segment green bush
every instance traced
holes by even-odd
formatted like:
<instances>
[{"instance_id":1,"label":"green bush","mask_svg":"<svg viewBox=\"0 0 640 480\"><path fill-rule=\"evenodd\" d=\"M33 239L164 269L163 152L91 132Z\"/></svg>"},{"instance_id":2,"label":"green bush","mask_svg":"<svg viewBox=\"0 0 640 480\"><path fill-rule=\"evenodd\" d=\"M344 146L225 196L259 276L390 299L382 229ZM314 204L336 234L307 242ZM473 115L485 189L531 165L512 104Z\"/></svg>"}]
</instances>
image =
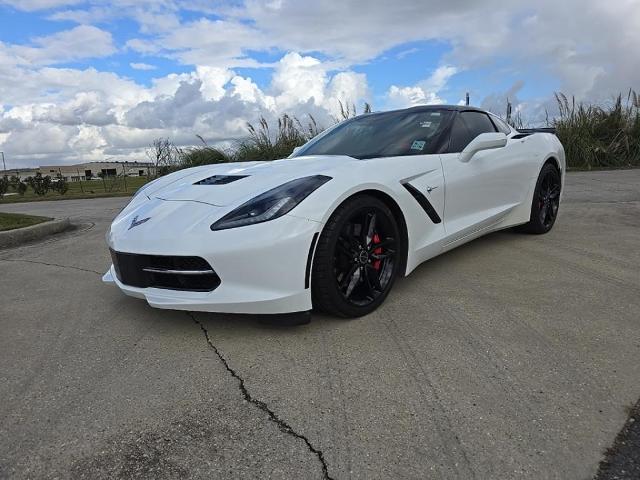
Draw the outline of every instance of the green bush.
<instances>
[{"instance_id":1,"label":"green bush","mask_svg":"<svg viewBox=\"0 0 640 480\"><path fill-rule=\"evenodd\" d=\"M555 94L559 110L558 116L546 122L553 127L565 150L568 167L572 169L616 168L640 166L640 96L631 89L624 100L621 94L609 105L602 106L571 101L562 93ZM305 126L296 118L285 114L278 118L277 126L273 129L265 118L261 118L257 125L247 124L249 136L235 143L232 148L224 149L208 146L202 137L198 136L204 145L179 150L167 139L156 140L148 153L158 167L157 171L161 175L185 168L209 164L245 161L282 159L289 156L294 148L302 145L323 131L312 116ZM340 114L334 119L337 123L357 115L355 106L340 103ZM510 117L510 123L517 128L525 124L518 111L514 117ZM371 113L371 105L365 104L364 113ZM164 161L164 156L171 158Z\"/></svg>"},{"instance_id":2,"label":"green bush","mask_svg":"<svg viewBox=\"0 0 640 480\"><path fill-rule=\"evenodd\" d=\"M187 168L210 164L225 163L233 161L233 153L224 151L224 150L205 145L200 147L192 147L182 151L181 153L180 162L182 168Z\"/></svg>"},{"instance_id":3,"label":"green bush","mask_svg":"<svg viewBox=\"0 0 640 480\"><path fill-rule=\"evenodd\" d=\"M65 195L69 189L69 186L66 180L60 175L59 175L54 183L53 181L52 184L52 189L61 195Z\"/></svg>"},{"instance_id":4,"label":"green bush","mask_svg":"<svg viewBox=\"0 0 640 480\"><path fill-rule=\"evenodd\" d=\"M10 184L10 182L6 175L0 178L0 198L2 198L7 192L9 188Z\"/></svg>"},{"instance_id":5,"label":"green bush","mask_svg":"<svg viewBox=\"0 0 640 480\"><path fill-rule=\"evenodd\" d=\"M556 129L556 134L564 146L568 167L576 169L617 168L640 166L640 98L635 91L630 90L624 102L620 94L612 104L605 106L577 103L573 97L570 102L562 92L556 95L560 115L549 123Z\"/></svg>"},{"instance_id":6,"label":"green bush","mask_svg":"<svg viewBox=\"0 0 640 480\"><path fill-rule=\"evenodd\" d=\"M278 118L277 130L273 136L266 118L261 118L257 128L248 123L249 138L239 143L233 156L236 161L271 160L286 158L291 154L294 148L302 145L322 131L318 126L315 120L311 115L308 125L304 126L298 119L285 114Z\"/></svg>"},{"instance_id":7,"label":"green bush","mask_svg":"<svg viewBox=\"0 0 640 480\"><path fill-rule=\"evenodd\" d=\"M29 177L25 180L33 190L36 195L43 196L51 189L52 182L50 176L43 176L39 171L33 177Z\"/></svg>"},{"instance_id":8,"label":"green bush","mask_svg":"<svg viewBox=\"0 0 640 480\"><path fill-rule=\"evenodd\" d=\"M24 196L24 195L26 192L28 187L27 184L21 181L18 181L15 187L20 196Z\"/></svg>"}]
</instances>

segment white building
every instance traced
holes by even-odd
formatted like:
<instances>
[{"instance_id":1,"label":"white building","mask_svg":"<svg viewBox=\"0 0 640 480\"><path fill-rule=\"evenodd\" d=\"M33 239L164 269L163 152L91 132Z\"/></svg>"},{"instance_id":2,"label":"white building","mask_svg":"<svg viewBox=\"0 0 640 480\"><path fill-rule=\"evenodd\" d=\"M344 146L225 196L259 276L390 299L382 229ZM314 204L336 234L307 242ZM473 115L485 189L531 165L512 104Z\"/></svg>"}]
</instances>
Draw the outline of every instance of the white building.
<instances>
[{"instance_id":1,"label":"white building","mask_svg":"<svg viewBox=\"0 0 640 480\"><path fill-rule=\"evenodd\" d=\"M16 175L23 181L27 178L35 175L38 171L44 176L56 177L61 176L68 182L84 180L88 180L102 176L114 176L118 175L135 176L141 176L154 175L155 171L153 164L140 162L91 162L72 165L61 165L41 166L35 169L17 169L4 171L0 171L0 176L5 175L9 176Z\"/></svg>"}]
</instances>

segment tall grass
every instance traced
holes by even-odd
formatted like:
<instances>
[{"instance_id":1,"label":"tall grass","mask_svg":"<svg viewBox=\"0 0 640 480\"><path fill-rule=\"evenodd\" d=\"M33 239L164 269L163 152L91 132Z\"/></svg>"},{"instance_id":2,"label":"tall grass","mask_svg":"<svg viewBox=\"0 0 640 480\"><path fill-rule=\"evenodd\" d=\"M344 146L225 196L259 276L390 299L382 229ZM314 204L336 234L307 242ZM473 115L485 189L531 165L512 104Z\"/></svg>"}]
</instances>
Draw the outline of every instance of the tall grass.
<instances>
[{"instance_id":1,"label":"tall grass","mask_svg":"<svg viewBox=\"0 0 640 480\"><path fill-rule=\"evenodd\" d=\"M568 167L575 169L620 168L640 166L640 97L635 91L630 90L624 101L622 95L618 95L613 103L603 106L575 102L575 97L570 100L562 93L555 93L559 113L557 117L547 122L556 129L556 134L564 146Z\"/></svg>"},{"instance_id":2,"label":"tall grass","mask_svg":"<svg viewBox=\"0 0 640 480\"><path fill-rule=\"evenodd\" d=\"M626 168L640 165L640 95L631 89L626 96L618 95L613 102L607 105L596 105L570 100L562 93L555 94L559 113L553 118L548 117L547 124L555 128L558 137L564 145L568 168L575 169ZM274 160L288 157L295 147L301 146L324 130L311 115L305 125L297 118L284 114L278 118L277 124L272 127L263 116L256 125L247 123L248 136L227 148L211 147L199 135L202 145L181 149L173 148L177 154L168 156L172 159L159 170L162 174L179 169L208 164L260 160ZM338 116L333 119L336 123L357 115L355 106L340 102ZM516 129L526 124L518 111L514 117L510 117L510 122ZM371 113L371 106L365 103L363 113Z\"/></svg>"},{"instance_id":3,"label":"tall grass","mask_svg":"<svg viewBox=\"0 0 640 480\"><path fill-rule=\"evenodd\" d=\"M249 133L249 137L238 144L234 154L236 161L269 160L273 160L285 158L291 154L294 148L302 145L323 131L311 115L307 125L303 125L297 117L291 117L285 114L278 118L276 131L272 134L269 124L265 118L261 118L257 127L250 123L247 126Z\"/></svg>"}]
</instances>

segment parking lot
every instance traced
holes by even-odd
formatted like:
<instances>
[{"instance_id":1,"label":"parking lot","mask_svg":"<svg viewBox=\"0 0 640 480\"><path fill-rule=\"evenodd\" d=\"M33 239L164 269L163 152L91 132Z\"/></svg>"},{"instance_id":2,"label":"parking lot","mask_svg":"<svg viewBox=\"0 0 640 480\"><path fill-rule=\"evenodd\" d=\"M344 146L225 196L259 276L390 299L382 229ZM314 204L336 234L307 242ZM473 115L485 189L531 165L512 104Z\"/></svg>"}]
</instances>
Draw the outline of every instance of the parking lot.
<instances>
[{"instance_id":1,"label":"parking lot","mask_svg":"<svg viewBox=\"0 0 640 480\"><path fill-rule=\"evenodd\" d=\"M107 226L128 200L121 198L0 205L0 210L54 216L71 216L78 229L32 245L0 252L0 477L154 478L536 478L586 479L594 476L605 449L612 444L640 390L640 170L568 174L564 203L554 230L546 236L529 236L507 231L489 235L423 264L407 278L397 282L386 303L371 316L347 321L314 314L310 325L291 327L261 325L253 317L155 310L99 281L111 262L103 239Z\"/></svg>"}]
</instances>

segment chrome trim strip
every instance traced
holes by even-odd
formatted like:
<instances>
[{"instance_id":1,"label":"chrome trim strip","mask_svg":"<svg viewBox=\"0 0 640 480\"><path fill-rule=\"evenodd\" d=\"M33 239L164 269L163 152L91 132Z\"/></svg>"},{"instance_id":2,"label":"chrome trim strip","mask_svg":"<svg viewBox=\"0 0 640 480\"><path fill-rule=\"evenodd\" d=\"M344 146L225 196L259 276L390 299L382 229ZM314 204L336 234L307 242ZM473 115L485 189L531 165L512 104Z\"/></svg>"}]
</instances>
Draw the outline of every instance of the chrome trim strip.
<instances>
[{"instance_id":1,"label":"chrome trim strip","mask_svg":"<svg viewBox=\"0 0 640 480\"><path fill-rule=\"evenodd\" d=\"M150 273L165 274L188 275L209 275L216 273L212 270L180 270L162 269L150 267L142 268L143 271Z\"/></svg>"}]
</instances>

